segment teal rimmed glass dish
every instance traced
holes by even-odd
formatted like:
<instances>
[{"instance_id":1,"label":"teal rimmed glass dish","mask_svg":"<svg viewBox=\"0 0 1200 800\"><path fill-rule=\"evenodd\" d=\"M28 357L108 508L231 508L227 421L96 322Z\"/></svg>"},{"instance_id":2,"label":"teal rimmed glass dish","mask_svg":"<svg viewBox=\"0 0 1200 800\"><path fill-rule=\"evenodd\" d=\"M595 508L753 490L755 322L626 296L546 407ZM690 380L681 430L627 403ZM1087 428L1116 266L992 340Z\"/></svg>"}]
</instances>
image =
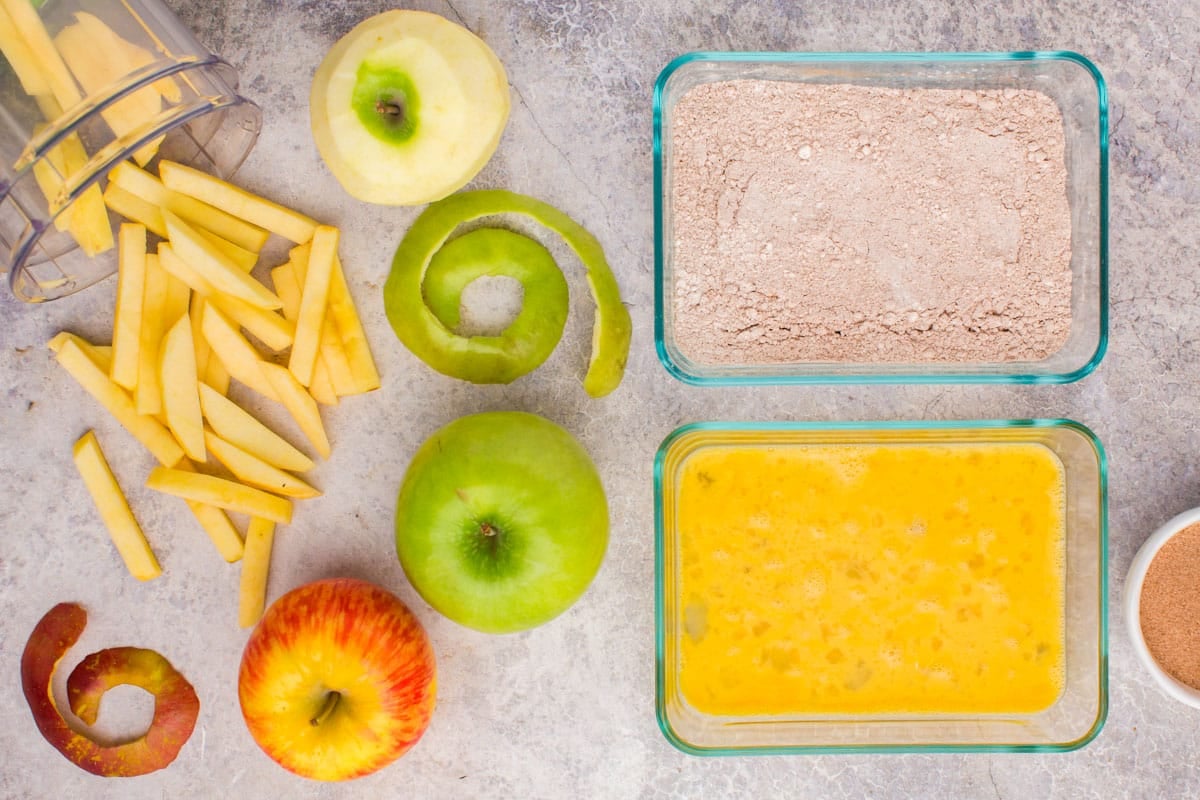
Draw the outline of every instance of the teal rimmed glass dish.
<instances>
[{"instance_id":1,"label":"teal rimmed glass dish","mask_svg":"<svg viewBox=\"0 0 1200 800\"><path fill-rule=\"evenodd\" d=\"M663 69L654 87L653 136L655 223L655 340L658 357L670 374L688 384L711 385L834 383L1064 383L1082 379L1096 368L1106 351L1108 332L1108 112L1106 86L1098 69L1086 57L1067 51L994 53L858 53L696 52L679 56ZM910 363L836 361L776 363L713 363L679 345L676 337L673 182L674 106L689 90L702 83L747 79L898 88L1037 89L1055 100L1063 113L1066 143L1067 192L1071 219L1071 331L1062 347L1041 360L984 362L928 361Z\"/></svg>"},{"instance_id":2,"label":"teal rimmed glass dish","mask_svg":"<svg viewBox=\"0 0 1200 800\"><path fill-rule=\"evenodd\" d=\"M1063 752L1083 747L1099 734L1108 713L1108 681L1106 461L1101 443L1087 427L1067 419L919 422L701 422L683 426L669 435L658 449L654 467L655 513L656 714L663 734L678 750L695 755L734 755L911 752ZM997 445L1030 443L1048 448L1063 468L1063 685L1057 699L1037 713L938 714L790 713L724 716L707 713L690 702L681 684L682 643L689 626L681 580L683 531L679 528L679 488L687 459L710 448L776 448L826 446L908 447L915 445ZM733 539L726 556L749 558ZM745 563L747 571L761 565Z\"/></svg>"}]
</instances>

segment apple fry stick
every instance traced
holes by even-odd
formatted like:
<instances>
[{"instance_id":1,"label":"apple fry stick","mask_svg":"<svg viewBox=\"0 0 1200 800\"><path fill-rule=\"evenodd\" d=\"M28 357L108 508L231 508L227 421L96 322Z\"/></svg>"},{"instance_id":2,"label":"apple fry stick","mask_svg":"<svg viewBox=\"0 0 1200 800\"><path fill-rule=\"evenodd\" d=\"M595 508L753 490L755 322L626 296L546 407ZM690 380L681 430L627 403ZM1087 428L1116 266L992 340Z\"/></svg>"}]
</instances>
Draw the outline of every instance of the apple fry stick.
<instances>
[{"instance_id":1,"label":"apple fry stick","mask_svg":"<svg viewBox=\"0 0 1200 800\"><path fill-rule=\"evenodd\" d=\"M65 150L66 144L60 144L47 151L44 157L34 162L33 169L35 179L43 195L48 200L48 208L52 213L61 203L61 199L65 194L64 188L65 178L69 172ZM56 230L69 233L71 220L75 208L69 205L54 215L53 222ZM4 21L0 20L0 26Z\"/></svg>"},{"instance_id":2,"label":"apple fry stick","mask_svg":"<svg viewBox=\"0 0 1200 800\"><path fill-rule=\"evenodd\" d=\"M322 324L316 365L312 384L308 387L316 400L328 405L336 404L339 395L357 394L348 360L330 310L327 306ZM277 269L281 271L279 282L289 286L294 285L298 304L301 292L298 287L303 285L307 279L311 251L310 244L294 247L290 252L291 260ZM321 397L327 393L332 396L328 402ZM299 315L299 305L294 314ZM290 271L291 279L286 276Z\"/></svg>"},{"instance_id":3,"label":"apple fry stick","mask_svg":"<svg viewBox=\"0 0 1200 800\"><path fill-rule=\"evenodd\" d=\"M285 524L291 520L292 503L288 500L234 481L186 470L157 467L147 477L146 486L154 490L224 509L261 517Z\"/></svg>"},{"instance_id":4,"label":"apple fry stick","mask_svg":"<svg viewBox=\"0 0 1200 800\"><path fill-rule=\"evenodd\" d=\"M258 255L254 252L241 247L200 226L196 226L194 230L245 272L250 273L258 263Z\"/></svg>"},{"instance_id":5,"label":"apple fry stick","mask_svg":"<svg viewBox=\"0 0 1200 800\"><path fill-rule=\"evenodd\" d=\"M99 18L86 12L76 12L74 16L77 24L98 41L105 43L105 52L113 61L122 61L138 67L147 65L158 58L155 54L119 36ZM169 76L155 81L153 85L163 99L172 104L179 104L182 100L182 93L174 76Z\"/></svg>"},{"instance_id":6,"label":"apple fry stick","mask_svg":"<svg viewBox=\"0 0 1200 800\"><path fill-rule=\"evenodd\" d=\"M319 407L312 397L287 369L271 362L259 361L259 367L277 393L278 399L287 409L322 458L330 458L331 448L320 415Z\"/></svg>"},{"instance_id":7,"label":"apple fry stick","mask_svg":"<svg viewBox=\"0 0 1200 800\"><path fill-rule=\"evenodd\" d=\"M198 394L198 383L194 344L192 338L191 320L185 314L172 326L164 338L161 350L160 383L163 391L162 406L168 427L189 458L198 461L206 461L205 440L201 409Z\"/></svg>"},{"instance_id":8,"label":"apple fry stick","mask_svg":"<svg viewBox=\"0 0 1200 800\"><path fill-rule=\"evenodd\" d=\"M114 212L131 221L142 224L150 231L163 238L168 238L169 233L163 217L164 207L153 203L111 181L103 195L104 204ZM195 231L213 245L244 271L250 272L257 263L256 252L247 249L203 227L197 226ZM59 215L55 220L57 226L64 215ZM34 167L45 167L44 162L40 161ZM71 211L73 207L68 207L64 214ZM51 184L51 176L44 181ZM133 167L126 162L121 165ZM69 221L69 215L64 222ZM52 152L57 153L59 148Z\"/></svg>"},{"instance_id":9,"label":"apple fry stick","mask_svg":"<svg viewBox=\"0 0 1200 800\"><path fill-rule=\"evenodd\" d=\"M87 256L93 256L111 249L114 244L113 233L98 185L88 186L72 200L68 180L86 167L89 157L77 133L72 133L32 164L35 178L46 199L48 211L53 214L56 230L67 230ZM64 110L51 95L37 95L35 99L47 120L57 120ZM18 162L18 167L31 161L37 153L29 146Z\"/></svg>"},{"instance_id":10,"label":"apple fry stick","mask_svg":"<svg viewBox=\"0 0 1200 800\"><path fill-rule=\"evenodd\" d=\"M353 374L357 391L361 393L375 390L381 386L380 378L374 361L359 317L348 288L340 260L335 257L330 289L330 313L337 324L337 328Z\"/></svg>"},{"instance_id":11,"label":"apple fry stick","mask_svg":"<svg viewBox=\"0 0 1200 800\"><path fill-rule=\"evenodd\" d=\"M183 194L168 190L163 207L191 223L236 247L255 254L261 251L269 237L269 232L223 211Z\"/></svg>"},{"instance_id":12,"label":"apple fry stick","mask_svg":"<svg viewBox=\"0 0 1200 800\"><path fill-rule=\"evenodd\" d=\"M167 330L187 314L191 295L191 288L185 282L165 270L161 265L160 257L156 254L148 254L147 261L166 276L166 292L164 300L164 310L163 325L164 337Z\"/></svg>"},{"instance_id":13,"label":"apple fry stick","mask_svg":"<svg viewBox=\"0 0 1200 800\"><path fill-rule=\"evenodd\" d=\"M112 230L99 185L94 183L77 196L68 207L71 213L69 224L69 232L86 255L93 256L111 249L114 243ZM78 135L72 134L64 139L59 146L65 154L65 176L73 176L80 173L85 167L89 158Z\"/></svg>"},{"instance_id":14,"label":"apple fry stick","mask_svg":"<svg viewBox=\"0 0 1200 800\"><path fill-rule=\"evenodd\" d=\"M195 350L196 367L198 378L202 380L207 371L208 363L211 356L211 349L207 341L204 337L201 329L202 315L205 300L203 295L193 292L189 306L188 314L192 332L193 343ZM160 251L160 262L162 257Z\"/></svg>"},{"instance_id":15,"label":"apple fry stick","mask_svg":"<svg viewBox=\"0 0 1200 800\"><path fill-rule=\"evenodd\" d=\"M114 476L93 432L89 430L74 446L73 460L95 504L115 546L130 573L140 581L150 580L161 574L161 569Z\"/></svg>"},{"instance_id":16,"label":"apple fry stick","mask_svg":"<svg viewBox=\"0 0 1200 800\"><path fill-rule=\"evenodd\" d=\"M292 345L295 329L294 324L276 312L254 307L236 298L221 294L215 294L207 301L222 312L232 322L243 328L257 338L271 350L280 351Z\"/></svg>"},{"instance_id":17,"label":"apple fry stick","mask_svg":"<svg viewBox=\"0 0 1200 800\"><path fill-rule=\"evenodd\" d=\"M159 243L158 252L161 265L165 271L182 281L198 294L207 297L214 296L218 292L209 281L189 264L180 257L169 242Z\"/></svg>"},{"instance_id":18,"label":"apple fry stick","mask_svg":"<svg viewBox=\"0 0 1200 800\"><path fill-rule=\"evenodd\" d=\"M228 395L231 377L228 371L215 353L211 353L207 371L203 381L215 391L223 395Z\"/></svg>"},{"instance_id":19,"label":"apple fry stick","mask_svg":"<svg viewBox=\"0 0 1200 800\"><path fill-rule=\"evenodd\" d=\"M114 356L111 377L114 382L127 389L133 389L137 382L140 359L139 355L146 283L146 228L136 224L123 224L120 228L118 238L118 280L113 332Z\"/></svg>"},{"instance_id":20,"label":"apple fry stick","mask_svg":"<svg viewBox=\"0 0 1200 800\"><path fill-rule=\"evenodd\" d=\"M168 234L162 217L161 208L126 190L111 181L103 193L104 204L112 211L130 221L138 223L161 238L166 238Z\"/></svg>"},{"instance_id":21,"label":"apple fry stick","mask_svg":"<svg viewBox=\"0 0 1200 800\"><path fill-rule=\"evenodd\" d=\"M218 507L189 499L184 499L187 505L224 560L230 564L242 558L244 549L243 539L225 512ZM177 470L189 473L195 473L195 465L185 458L176 465Z\"/></svg>"},{"instance_id":22,"label":"apple fry stick","mask_svg":"<svg viewBox=\"0 0 1200 800\"><path fill-rule=\"evenodd\" d=\"M311 382L327 307L331 277L339 240L339 234L336 228L321 225L317 227L313 235L305 277L302 282L301 302L296 327L296 335L293 343L288 367L301 385L308 386Z\"/></svg>"},{"instance_id":23,"label":"apple fry stick","mask_svg":"<svg viewBox=\"0 0 1200 800\"><path fill-rule=\"evenodd\" d=\"M277 296L248 274L193 227L171 212L164 210L163 215L172 247L180 258L205 278L215 289L239 298L253 305L268 309L280 308L281 304Z\"/></svg>"},{"instance_id":24,"label":"apple fry stick","mask_svg":"<svg viewBox=\"0 0 1200 800\"><path fill-rule=\"evenodd\" d=\"M336 395L343 396L360 393L346 353L337 330L337 326L332 317L327 314L323 324L320 344L319 359L328 366L329 380Z\"/></svg>"},{"instance_id":25,"label":"apple fry stick","mask_svg":"<svg viewBox=\"0 0 1200 800\"><path fill-rule=\"evenodd\" d=\"M113 233L98 185L88 186L72 200L68 180L86 167L89 157L78 135L73 132L32 164L35 178L46 199L48 211L53 214L56 230L67 230L87 256L93 256L111 249L114 244ZM35 99L47 120L56 120L62 113L62 108L51 95L38 95ZM18 165L28 163L36 153L28 146Z\"/></svg>"},{"instance_id":26,"label":"apple fry stick","mask_svg":"<svg viewBox=\"0 0 1200 800\"><path fill-rule=\"evenodd\" d=\"M107 35L96 37L81 24L77 22L63 27L53 39L56 48L69 70L86 94L95 95L127 74L154 59L150 58L136 64L123 57L127 51L120 49L111 41L116 35L100 22ZM162 97L154 87L142 87L102 109L100 113L106 123L119 138L139 129L146 120L153 119L162 109ZM137 149L133 156L137 163L144 165L153 159L164 137L159 137ZM76 16L93 16L80 11Z\"/></svg>"},{"instance_id":27,"label":"apple fry stick","mask_svg":"<svg viewBox=\"0 0 1200 800\"><path fill-rule=\"evenodd\" d=\"M211 304L206 302L203 314L202 331L216 357L233 378L272 400L281 401L277 390L259 368L264 363L258 353L227 317Z\"/></svg>"},{"instance_id":28,"label":"apple fry stick","mask_svg":"<svg viewBox=\"0 0 1200 800\"><path fill-rule=\"evenodd\" d=\"M27 0L0 0L0 6L7 14L13 30L25 43L29 53L35 61L57 103L64 109L70 108L82 100L82 95L71 74L58 52L33 4Z\"/></svg>"},{"instance_id":29,"label":"apple fry stick","mask_svg":"<svg viewBox=\"0 0 1200 800\"><path fill-rule=\"evenodd\" d=\"M110 374L113 348L109 345L94 345L76 335L62 330L47 342L47 347L57 354L68 340L75 343L103 373Z\"/></svg>"},{"instance_id":30,"label":"apple fry stick","mask_svg":"<svg viewBox=\"0 0 1200 800\"><path fill-rule=\"evenodd\" d=\"M139 414L158 414L161 410L161 388L159 374L159 355L161 343L167 328L166 319L169 288L168 275L162 268L157 256L146 255L146 265L142 319L140 333L137 379L133 388L135 404Z\"/></svg>"},{"instance_id":31,"label":"apple fry stick","mask_svg":"<svg viewBox=\"0 0 1200 800\"><path fill-rule=\"evenodd\" d=\"M218 507L187 499L187 505L213 543L221 557L228 563L236 562L243 557L244 545L240 535L223 510Z\"/></svg>"},{"instance_id":32,"label":"apple fry stick","mask_svg":"<svg viewBox=\"0 0 1200 800\"><path fill-rule=\"evenodd\" d=\"M204 440L208 450L240 480L244 483L282 496L303 499L320 496L320 492L302 480L276 467L221 438L211 431L205 431Z\"/></svg>"},{"instance_id":33,"label":"apple fry stick","mask_svg":"<svg viewBox=\"0 0 1200 800\"><path fill-rule=\"evenodd\" d=\"M0 51L8 61L25 91L34 97L47 120L56 120L64 110L77 104L83 96L61 58L33 5L25 0L3 0L0 4ZM113 247L112 235L98 187L88 187L55 221L60 231L65 226L84 252L91 257ZM48 154L51 164L35 162L35 176L52 213L60 210L66 198L65 181L87 162L87 155L77 135L72 133ZM19 169L33 159L34 152L29 147L16 164Z\"/></svg>"},{"instance_id":34,"label":"apple fry stick","mask_svg":"<svg viewBox=\"0 0 1200 800\"><path fill-rule=\"evenodd\" d=\"M285 318L293 322L298 318L301 292L294 267L294 262L290 261L271 270L272 283L283 304L282 310ZM318 403L325 405L338 405L337 393L333 385L324 352L319 352L315 363L312 381L309 387L309 392Z\"/></svg>"},{"instance_id":35,"label":"apple fry stick","mask_svg":"<svg viewBox=\"0 0 1200 800\"><path fill-rule=\"evenodd\" d=\"M184 453L166 428L153 417L139 415L129 394L110 380L108 376L94 363L74 341L68 340L63 342L57 354L57 360L80 385L100 403L165 466L173 466L184 458Z\"/></svg>"},{"instance_id":36,"label":"apple fry stick","mask_svg":"<svg viewBox=\"0 0 1200 800\"><path fill-rule=\"evenodd\" d=\"M32 96L51 94L51 89L46 77L32 51L18 33L15 25L4 6L0 4L0 53L6 58L26 93Z\"/></svg>"},{"instance_id":37,"label":"apple fry stick","mask_svg":"<svg viewBox=\"0 0 1200 800\"><path fill-rule=\"evenodd\" d=\"M252 627L261 617L264 609L270 560L273 547L274 531L274 522L254 516L250 521L247 533L240 580L238 621L240 627Z\"/></svg>"},{"instance_id":38,"label":"apple fry stick","mask_svg":"<svg viewBox=\"0 0 1200 800\"><path fill-rule=\"evenodd\" d=\"M205 382L210 389L223 395L228 392L229 375L218 357L213 353L209 344L202 331L203 311L206 302L203 294L195 291L192 296L192 306L189 311L193 332L193 338L196 349L198 379Z\"/></svg>"},{"instance_id":39,"label":"apple fry stick","mask_svg":"<svg viewBox=\"0 0 1200 800\"><path fill-rule=\"evenodd\" d=\"M163 160L159 166L160 177L166 187L227 211L235 216L294 242L300 244L310 240L317 225L311 218L242 189L201 171L173 162Z\"/></svg>"},{"instance_id":40,"label":"apple fry stick","mask_svg":"<svg viewBox=\"0 0 1200 800\"><path fill-rule=\"evenodd\" d=\"M114 186L139 198L149 205L172 212L187 222L245 250L258 254L269 237L269 232L221 209L167 188L154 175L127 162L123 162L114 167L109 174L110 187Z\"/></svg>"},{"instance_id":41,"label":"apple fry stick","mask_svg":"<svg viewBox=\"0 0 1200 800\"><path fill-rule=\"evenodd\" d=\"M304 472L313 468L313 461L238 405L203 382L198 388L203 414L216 433L224 439L260 459L281 469Z\"/></svg>"}]
</instances>

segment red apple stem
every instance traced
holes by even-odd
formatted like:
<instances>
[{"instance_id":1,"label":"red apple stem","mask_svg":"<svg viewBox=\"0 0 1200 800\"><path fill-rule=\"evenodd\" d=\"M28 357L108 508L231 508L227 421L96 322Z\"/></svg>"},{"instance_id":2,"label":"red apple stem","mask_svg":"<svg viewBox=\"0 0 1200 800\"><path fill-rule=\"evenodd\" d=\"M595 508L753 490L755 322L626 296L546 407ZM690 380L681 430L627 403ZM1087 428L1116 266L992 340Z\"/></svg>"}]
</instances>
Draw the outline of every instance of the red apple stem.
<instances>
[{"instance_id":1,"label":"red apple stem","mask_svg":"<svg viewBox=\"0 0 1200 800\"><path fill-rule=\"evenodd\" d=\"M315 727L320 726L333 712L339 703L341 698L341 693L337 691L330 691L326 696L323 706L318 715L310 720L310 724Z\"/></svg>"}]
</instances>

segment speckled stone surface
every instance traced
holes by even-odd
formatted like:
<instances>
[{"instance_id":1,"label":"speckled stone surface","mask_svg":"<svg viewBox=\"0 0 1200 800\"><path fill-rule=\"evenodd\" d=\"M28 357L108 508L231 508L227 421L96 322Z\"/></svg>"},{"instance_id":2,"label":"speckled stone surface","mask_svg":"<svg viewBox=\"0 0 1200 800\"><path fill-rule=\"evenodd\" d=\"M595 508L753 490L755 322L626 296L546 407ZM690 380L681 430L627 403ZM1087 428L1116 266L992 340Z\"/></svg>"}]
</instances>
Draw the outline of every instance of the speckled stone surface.
<instances>
[{"instance_id":1,"label":"speckled stone surface","mask_svg":"<svg viewBox=\"0 0 1200 800\"><path fill-rule=\"evenodd\" d=\"M1176 798L1200 796L1200 715L1161 696L1135 661L1118 613L1124 574L1138 545L1165 519L1200 502L1200 296L1196 276L1200 254L1200 93L1195 82L1200 20L1193 3L1072 0L760 2L749 0L542 0L418 2L467 26L487 40L509 70L514 112L497 154L472 185L508 188L542 197L585 223L606 247L634 317L634 343L625 384L607 399L590 401L579 388L592 317L577 267L567 260L574 308L564 343L539 371L509 386L475 387L433 374L393 339L379 298L392 250L416 211L364 206L345 195L321 163L308 133L306 100L310 75L326 49L355 23L390 4L333 0L318 2L170 1L202 39L239 68L245 90L266 112L261 140L239 178L248 186L344 228L342 255L384 379L383 389L326 412L335 455L315 473L325 496L305 503L278 537L269 597L316 578L344 573L377 581L410 602L429 629L440 659L440 705L428 734L401 762L348 786L316 785L286 773L257 749L240 719L234 682L245 633L235 626L238 568L224 565L180 503L139 488L151 460L54 364L43 342L64 327L107 342L114 282L39 308L0 298L0 456L6 484L0 502L0 796L7 798L359 797L634 798L732 797L907 798ZM1078 384L1050 387L807 387L704 390L677 383L658 365L653 348L651 94L656 75L672 56L691 50L1008 50L1060 48L1079 51L1096 61L1111 87L1111 344L1101 368ZM679 424L702 419L925 419L1068 416L1094 428L1110 455L1111 707L1106 728L1092 744L1071 754L833 756L701 759L679 754L659 734L654 713L652 458L660 440ZM395 491L411 454L430 431L461 414L490 409L523 409L543 414L572 430L593 454L609 491L613 527L609 554L593 587L569 613L536 631L502 638L473 633L441 618L414 595L394 557L391 530ZM39 737L19 689L18 659L28 633L45 610L64 599L85 603L92 622L68 662L101 647L130 644L159 649L192 680L203 702L197 730L172 767L142 779L108 780L85 775ZM125 575L70 464L70 444L90 426L97 431L165 568L162 578L142 586ZM120 690L100 713L110 730L132 730L149 717L149 706L136 690Z\"/></svg>"}]
</instances>

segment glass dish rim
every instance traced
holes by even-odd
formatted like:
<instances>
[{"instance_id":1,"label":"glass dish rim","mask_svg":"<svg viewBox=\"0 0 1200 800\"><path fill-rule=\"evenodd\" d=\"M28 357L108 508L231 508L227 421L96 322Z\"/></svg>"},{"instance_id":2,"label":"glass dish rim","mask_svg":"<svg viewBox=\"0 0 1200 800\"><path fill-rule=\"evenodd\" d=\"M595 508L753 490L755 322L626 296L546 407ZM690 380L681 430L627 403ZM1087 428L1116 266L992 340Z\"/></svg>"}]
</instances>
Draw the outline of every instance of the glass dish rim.
<instances>
[{"instance_id":1,"label":"glass dish rim","mask_svg":"<svg viewBox=\"0 0 1200 800\"><path fill-rule=\"evenodd\" d=\"M1080 749L1094 740L1105 727L1109 709L1109 576L1108 465L1107 454L1098 436L1087 425L1068 418L1026 418L1018 419L773 421L728 420L691 422L678 426L661 441L653 461L654 519L655 709L659 731L673 747L688 755L710 757L730 756L919 753L1064 753ZM1098 637L1099 699L1096 717L1087 732L1072 741L1043 744L952 744L810 745L696 746L684 740L673 728L667 712L664 688L666 681L664 598L665 538L663 504L663 468L668 452L678 440L694 432L717 432L782 433L799 431L820 432L854 432L869 431L904 432L974 430L1048 429L1064 427L1082 435L1096 454L1098 485L1099 624Z\"/></svg>"},{"instance_id":2,"label":"glass dish rim","mask_svg":"<svg viewBox=\"0 0 1200 800\"><path fill-rule=\"evenodd\" d=\"M654 84L652 111L652 158L654 205L654 338L657 358L671 376L687 385L726 386L829 384L1065 384L1079 381L1094 372L1107 353L1109 334L1109 153L1108 88L1102 73L1090 59L1072 50L982 51L875 51L718 51L698 50L677 55L660 72ZM946 63L1060 61L1072 62L1083 68L1095 81L1097 94L1099 178L1098 319L1099 333L1093 354L1083 365L1065 372L986 372L963 369L924 373L914 371L876 372L866 369L841 373L815 371L803 373L769 372L770 365L763 365L763 370L751 374L711 375L690 371L667 351L664 323L663 172L662 145L663 99L666 83L679 69L693 62L765 63L905 63L942 62Z\"/></svg>"}]
</instances>

